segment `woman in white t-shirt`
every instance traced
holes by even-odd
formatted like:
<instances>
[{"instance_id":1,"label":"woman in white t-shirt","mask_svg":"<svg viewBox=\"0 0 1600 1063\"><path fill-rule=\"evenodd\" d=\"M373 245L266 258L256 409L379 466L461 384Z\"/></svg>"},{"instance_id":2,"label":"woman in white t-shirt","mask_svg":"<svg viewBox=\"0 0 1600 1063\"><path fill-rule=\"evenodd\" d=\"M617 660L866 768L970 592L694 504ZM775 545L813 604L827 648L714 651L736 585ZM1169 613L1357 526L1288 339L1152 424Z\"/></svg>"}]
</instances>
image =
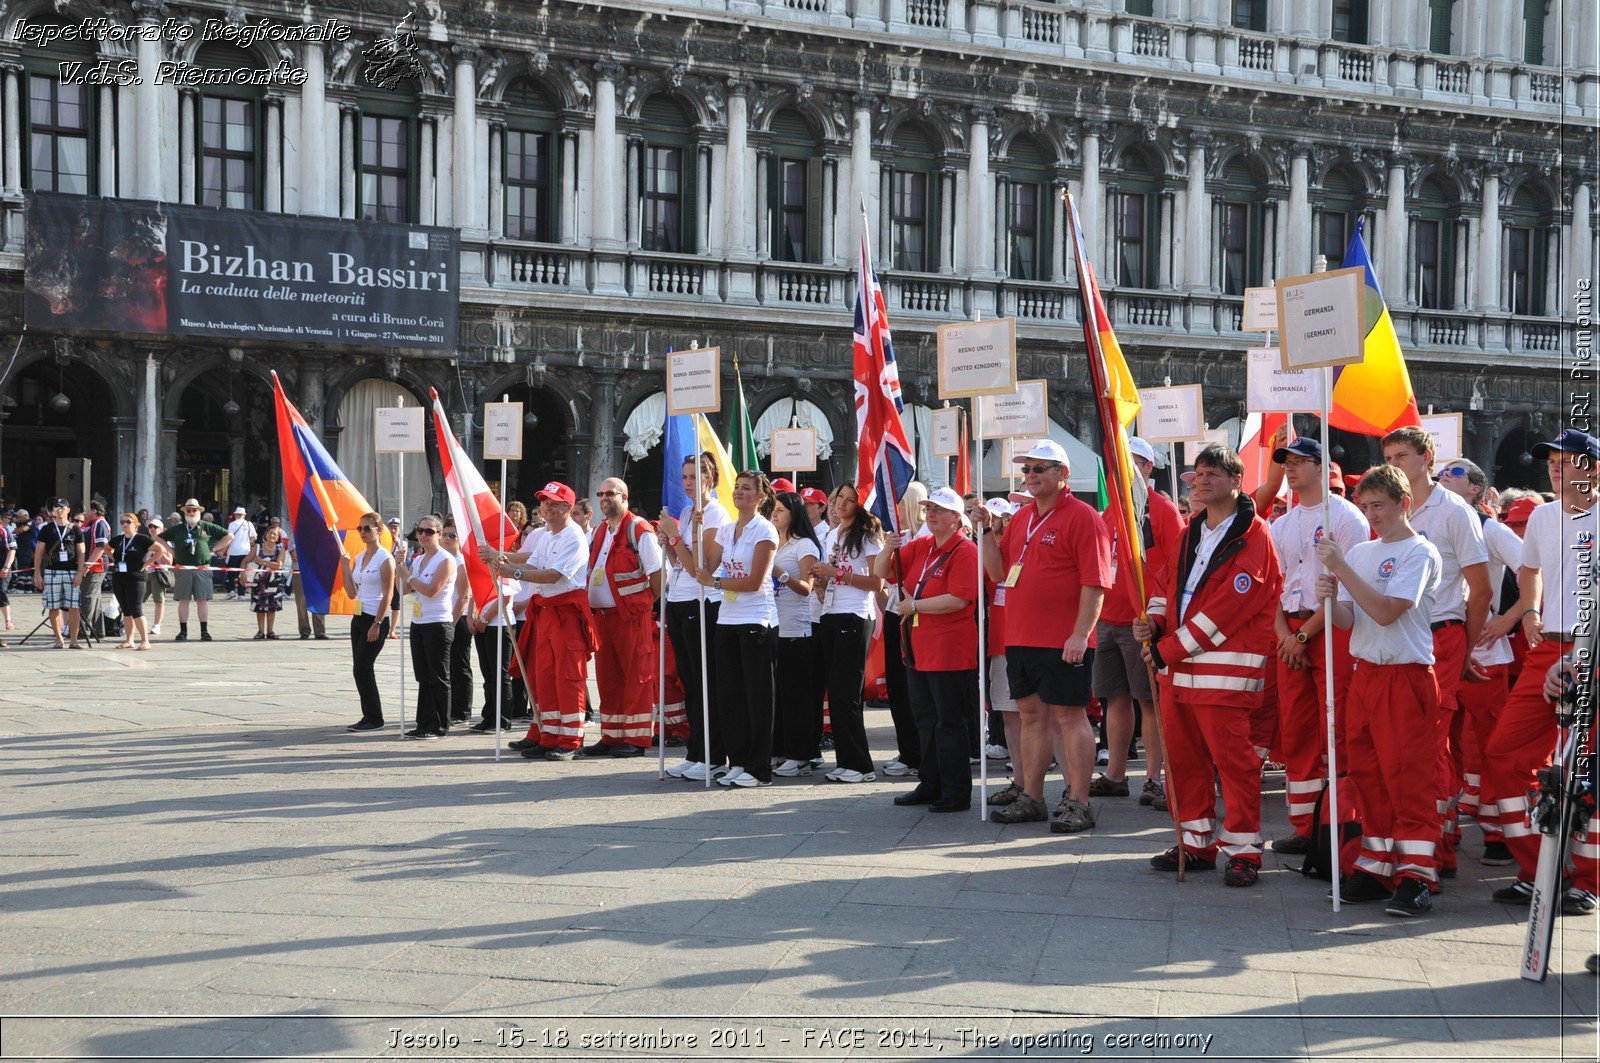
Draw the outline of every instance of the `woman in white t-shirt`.
<instances>
[{"instance_id":1,"label":"woman in white t-shirt","mask_svg":"<svg viewBox=\"0 0 1600 1063\"><path fill-rule=\"evenodd\" d=\"M388 607L395 584L396 568L393 556L382 545L383 521L379 513L369 512L360 517L357 530L366 549L354 557L342 549L339 573L345 594L358 603L358 612L352 617L350 629L354 677L360 699L362 719L346 729L356 733L381 729L384 724L379 686L375 677L375 662L385 643L390 627Z\"/></svg>"},{"instance_id":2,"label":"woman in white t-shirt","mask_svg":"<svg viewBox=\"0 0 1600 1063\"><path fill-rule=\"evenodd\" d=\"M837 490L834 505L839 522L829 542L826 558L813 566L813 576L826 581L823 610L815 632L825 664L825 681L833 732L837 767L826 778L841 782L872 781L876 777L865 733L863 713L863 682L874 622L875 596L884 582L872 574L872 560L881 550L882 536L880 523L872 513L860 507L855 487L845 484Z\"/></svg>"},{"instance_id":3,"label":"woman in white t-shirt","mask_svg":"<svg viewBox=\"0 0 1600 1063\"><path fill-rule=\"evenodd\" d=\"M415 729L404 733L410 739L434 739L448 735L451 697L450 661L454 630L456 559L441 546L442 519L431 513L419 519L416 530L420 550L410 557L400 576L401 591L413 595L412 620L409 629L413 672L419 686Z\"/></svg>"},{"instance_id":4,"label":"woman in white t-shirt","mask_svg":"<svg viewBox=\"0 0 1600 1063\"><path fill-rule=\"evenodd\" d=\"M778 628L774 735L773 740L774 759L784 758L772 773L786 778L812 774L812 758L818 757L821 732L821 708L813 692L816 686L811 607L812 570L822 548L799 494L780 493L771 518L779 537L774 563L775 603Z\"/></svg>"},{"instance_id":5,"label":"woman in white t-shirt","mask_svg":"<svg viewBox=\"0 0 1600 1063\"><path fill-rule=\"evenodd\" d=\"M698 581L722 593L715 634L716 663L712 671L717 711L713 719L713 734L720 728L730 766L719 780L723 785L752 787L770 784L774 703L774 663L776 631L768 625L773 606L773 584L770 577L779 537L769 517L777 501L764 474L748 471L740 474L733 487L736 520L718 530L715 540L704 548L704 563Z\"/></svg>"},{"instance_id":6,"label":"woman in white t-shirt","mask_svg":"<svg viewBox=\"0 0 1600 1063\"><path fill-rule=\"evenodd\" d=\"M694 456L686 458L681 469L684 494L699 501L688 503L677 516L662 510L656 531L670 570L665 599L665 625L683 689L690 733L684 760L665 769L669 776L704 783L707 770L727 763L720 728L712 728L708 739L705 726L700 609L705 608L706 637L704 646L705 674L715 675L714 634L722 595L699 584L695 545L697 531L701 536L702 560L706 548L715 542L715 533L733 519L715 495L718 479L717 466L709 455L701 454L697 481ZM714 715L715 690L709 693Z\"/></svg>"}]
</instances>

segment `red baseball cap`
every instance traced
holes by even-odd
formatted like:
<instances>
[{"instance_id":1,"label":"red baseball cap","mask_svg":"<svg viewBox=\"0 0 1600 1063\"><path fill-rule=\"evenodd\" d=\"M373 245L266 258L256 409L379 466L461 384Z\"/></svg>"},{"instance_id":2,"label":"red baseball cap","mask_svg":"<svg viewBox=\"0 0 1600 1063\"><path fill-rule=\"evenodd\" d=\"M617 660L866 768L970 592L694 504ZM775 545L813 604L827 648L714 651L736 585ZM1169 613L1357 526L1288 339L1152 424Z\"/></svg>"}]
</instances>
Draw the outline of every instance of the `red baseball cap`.
<instances>
[{"instance_id":1,"label":"red baseball cap","mask_svg":"<svg viewBox=\"0 0 1600 1063\"><path fill-rule=\"evenodd\" d=\"M799 492L802 499L805 503L824 505L827 503L827 495L819 489L812 487L806 487Z\"/></svg>"},{"instance_id":2,"label":"red baseball cap","mask_svg":"<svg viewBox=\"0 0 1600 1063\"><path fill-rule=\"evenodd\" d=\"M780 477L770 481L770 485L775 493L781 493L785 492L794 493L796 489L794 484L787 478Z\"/></svg>"},{"instance_id":3,"label":"red baseball cap","mask_svg":"<svg viewBox=\"0 0 1600 1063\"><path fill-rule=\"evenodd\" d=\"M1526 524L1532 512L1541 504L1538 500L1531 498L1519 498L1510 505L1505 512L1504 523L1508 525Z\"/></svg>"},{"instance_id":4,"label":"red baseball cap","mask_svg":"<svg viewBox=\"0 0 1600 1063\"><path fill-rule=\"evenodd\" d=\"M559 482L552 481L548 483L540 490L535 493L535 498L540 501L549 500L573 505L576 501L576 497L572 488Z\"/></svg>"},{"instance_id":5,"label":"red baseball cap","mask_svg":"<svg viewBox=\"0 0 1600 1063\"><path fill-rule=\"evenodd\" d=\"M1347 474L1342 478L1347 491L1355 489L1359 484L1362 477L1357 474Z\"/></svg>"},{"instance_id":6,"label":"red baseball cap","mask_svg":"<svg viewBox=\"0 0 1600 1063\"><path fill-rule=\"evenodd\" d=\"M1334 492L1343 495L1346 490L1345 480L1340 465L1336 462L1330 462L1328 466L1330 487Z\"/></svg>"}]
</instances>

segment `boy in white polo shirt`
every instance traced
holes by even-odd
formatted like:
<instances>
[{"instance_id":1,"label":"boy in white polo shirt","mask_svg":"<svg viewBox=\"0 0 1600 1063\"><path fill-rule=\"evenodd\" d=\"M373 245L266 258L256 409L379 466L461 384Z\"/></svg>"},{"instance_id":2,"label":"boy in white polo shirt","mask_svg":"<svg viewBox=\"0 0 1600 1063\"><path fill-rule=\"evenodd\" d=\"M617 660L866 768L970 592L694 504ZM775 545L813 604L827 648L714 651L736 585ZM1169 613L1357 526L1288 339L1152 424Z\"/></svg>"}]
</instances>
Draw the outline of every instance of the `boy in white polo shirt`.
<instances>
[{"instance_id":1,"label":"boy in white polo shirt","mask_svg":"<svg viewBox=\"0 0 1600 1063\"><path fill-rule=\"evenodd\" d=\"M1352 874L1341 882L1341 900L1354 903L1388 898L1387 913L1410 917L1430 911L1437 878L1440 820L1435 802L1440 765L1433 739L1439 725L1440 699L1430 614L1440 587L1442 566L1438 549L1408 524L1411 491L1406 476L1392 466L1377 466L1362 477L1355 496L1378 539L1353 546L1346 555L1332 536L1325 536L1316 548L1325 571L1318 581L1319 600L1338 595L1331 613L1336 626L1352 629L1350 648L1355 668L1345 704L1348 768L1362 815L1361 851Z\"/></svg>"}]
</instances>

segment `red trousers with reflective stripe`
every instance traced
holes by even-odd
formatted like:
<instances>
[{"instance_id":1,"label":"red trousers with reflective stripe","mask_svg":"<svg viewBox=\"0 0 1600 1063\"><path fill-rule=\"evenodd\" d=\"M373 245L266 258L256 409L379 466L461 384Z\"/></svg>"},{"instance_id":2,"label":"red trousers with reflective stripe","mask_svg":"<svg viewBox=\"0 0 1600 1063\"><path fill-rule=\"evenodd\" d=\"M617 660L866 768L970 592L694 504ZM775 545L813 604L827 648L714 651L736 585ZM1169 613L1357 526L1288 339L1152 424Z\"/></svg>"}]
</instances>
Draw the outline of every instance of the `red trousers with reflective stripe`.
<instances>
[{"instance_id":1,"label":"red trousers with reflective stripe","mask_svg":"<svg viewBox=\"0 0 1600 1063\"><path fill-rule=\"evenodd\" d=\"M1487 842L1501 840L1497 816L1497 796L1484 787L1482 773L1486 749L1500 711L1509 693L1507 664L1485 667L1490 679L1486 682L1461 682L1457 696L1465 722L1460 748L1464 783L1457 805L1459 811L1475 817ZM1459 826L1453 835L1459 839Z\"/></svg>"},{"instance_id":2,"label":"red trousers with reflective stripe","mask_svg":"<svg viewBox=\"0 0 1600 1063\"><path fill-rule=\"evenodd\" d=\"M597 609L592 611L593 628L598 644L595 660L602 742L611 745L649 746L652 732L657 670L654 617L647 612L632 616L618 609Z\"/></svg>"},{"instance_id":3,"label":"red trousers with reflective stripe","mask_svg":"<svg viewBox=\"0 0 1600 1063\"><path fill-rule=\"evenodd\" d=\"M1184 845L1187 853L1208 860L1215 860L1220 849L1224 857L1240 856L1260 866L1260 760L1253 750L1250 708L1216 704L1194 705L1164 679L1160 683L1161 715L1168 756L1167 789L1180 822L1212 821L1215 814L1214 772L1220 776L1225 810L1223 829L1204 846Z\"/></svg>"},{"instance_id":4,"label":"red trousers with reflective stripe","mask_svg":"<svg viewBox=\"0 0 1600 1063\"><path fill-rule=\"evenodd\" d=\"M1318 794L1326 787L1326 669L1324 663L1325 636L1320 632L1306 643L1308 668L1295 671L1280 660L1276 661L1281 746L1286 770L1286 795L1289 819L1297 834L1309 837L1312 833L1311 817ZM1333 633L1336 741L1340 769L1347 769L1344 737L1346 696L1350 683L1352 663L1349 651L1350 631L1335 626ZM1287 620L1291 633L1300 631L1308 621L1291 618Z\"/></svg>"},{"instance_id":5,"label":"red trousers with reflective stripe","mask_svg":"<svg viewBox=\"0 0 1600 1063\"><path fill-rule=\"evenodd\" d=\"M1541 835L1528 826L1529 795L1537 786L1536 770L1550 763L1558 734L1553 705L1543 697L1544 677L1552 664L1571 648L1571 644L1546 641L1529 651L1518 680L1499 715L1485 754L1484 787L1498 798L1499 822L1505 841L1518 862L1520 879L1531 882L1536 872ZM1600 867L1593 842L1597 832L1593 823L1588 837L1576 841L1572 848L1573 885L1600 894Z\"/></svg>"},{"instance_id":6,"label":"red trousers with reflective stripe","mask_svg":"<svg viewBox=\"0 0 1600 1063\"><path fill-rule=\"evenodd\" d=\"M1465 716L1458 711L1458 693L1468 651L1464 624L1452 624L1433 632L1435 663L1433 667L1438 689L1437 757L1438 761L1436 805L1440 826L1439 866L1449 868L1456 867L1455 840L1460 833L1455 824L1455 799L1462 789L1464 771L1460 752Z\"/></svg>"},{"instance_id":7,"label":"red trousers with reflective stripe","mask_svg":"<svg viewBox=\"0 0 1600 1063\"><path fill-rule=\"evenodd\" d=\"M1349 759L1342 762L1354 785L1363 828L1362 855L1356 867L1393 887L1399 878L1411 876L1436 885L1438 862L1436 849L1440 834L1437 804L1439 758L1431 742L1418 740L1437 733L1440 710L1437 683L1431 666L1415 664L1381 666L1357 661L1347 696L1346 747Z\"/></svg>"},{"instance_id":8,"label":"red trousers with reflective stripe","mask_svg":"<svg viewBox=\"0 0 1600 1063\"><path fill-rule=\"evenodd\" d=\"M529 668L536 671L537 655L537 613L530 599L524 606L525 612L518 629L517 642L521 661L526 662ZM519 654L514 654L509 666L509 674L516 678L522 678L529 696L532 718L525 739L544 745L541 731L541 713L537 705L538 693L536 681L531 677L523 674L523 670L518 662Z\"/></svg>"},{"instance_id":9,"label":"red trousers with reflective stripe","mask_svg":"<svg viewBox=\"0 0 1600 1063\"><path fill-rule=\"evenodd\" d=\"M667 639L663 657L665 681L662 697L664 704L664 720L666 733L669 737L686 740L689 735L689 727L685 704L686 696L678 671L672 643ZM660 627L652 626L652 636L657 654L663 653Z\"/></svg>"},{"instance_id":10,"label":"red trousers with reflective stripe","mask_svg":"<svg viewBox=\"0 0 1600 1063\"><path fill-rule=\"evenodd\" d=\"M537 634L534 667L539 718L539 738L544 745L560 749L578 749L582 744L590 635L584 610L569 605L537 609Z\"/></svg>"}]
</instances>

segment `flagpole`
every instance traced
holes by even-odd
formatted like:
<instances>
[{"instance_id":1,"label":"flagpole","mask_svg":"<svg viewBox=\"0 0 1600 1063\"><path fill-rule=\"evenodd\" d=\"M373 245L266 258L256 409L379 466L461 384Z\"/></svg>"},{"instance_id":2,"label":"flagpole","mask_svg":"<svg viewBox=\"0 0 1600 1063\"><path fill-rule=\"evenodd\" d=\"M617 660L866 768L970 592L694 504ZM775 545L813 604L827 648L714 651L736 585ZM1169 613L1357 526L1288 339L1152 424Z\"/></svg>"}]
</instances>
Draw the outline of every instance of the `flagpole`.
<instances>
[{"instance_id":1,"label":"flagpole","mask_svg":"<svg viewBox=\"0 0 1600 1063\"><path fill-rule=\"evenodd\" d=\"M987 746L988 728L988 658L986 637L988 604L984 596L984 545L983 540L985 520L981 517L976 523L978 555L977 576L978 607L977 611L978 673L978 737L980 767L979 800L980 822L987 822L989 817L987 800L988 796ZM978 395L971 398L976 456L977 460L973 467L978 470L977 500L981 508L985 502L983 480L981 419L978 403L982 400ZM981 314L975 310L973 320L978 321Z\"/></svg>"},{"instance_id":2,"label":"flagpole","mask_svg":"<svg viewBox=\"0 0 1600 1063\"><path fill-rule=\"evenodd\" d=\"M400 633L400 628L403 624L404 612L402 607L396 611L396 629L393 633L401 644L397 649L397 659L399 667L400 727L399 736L403 741L406 729L405 703L406 673L406 655L407 641ZM404 528L404 454L400 452L397 456L397 515L401 522L402 535ZM399 579L399 541L394 541L391 552L395 562L397 588ZM397 407L404 407L404 394L397 399ZM388 610L390 602L383 602L380 607ZM400 600L403 606L403 595Z\"/></svg>"},{"instance_id":3,"label":"flagpole","mask_svg":"<svg viewBox=\"0 0 1600 1063\"><path fill-rule=\"evenodd\" d=\"M694 519L695 557L699 603L698 614L699 638L699 667L701 680L705 777L704 786L708 791L711 784L711 766L709 762L712 748L709 709L711 676L707 673L706 630L706 607L705 584L698 579L704 568L703 547L704 505L703 500L702 461L697 421L692 422L695 429L695 446L694 457L696 496L690 513ZM694 415L700 419L704 415Z\"/></svg>"},{"instance_id":4,"label":"flagpole","mask_svg":"<svg viewBox=\"0 0 1600 1063\"><path fill-rule=\"evenodd\" d=\"M501 589L500 581L491 570L491 577L497 590L497 603L500 607L501 630L496 643L495 762L500 761L502 750L503 704L506 679L505 672L504 647L510 621L509 615L502 600L504 596L498 593ZM506 511L506 483L508 472L506 459L502 457L500 464L499 503L503 521ZM502 524L500 549L504 552L504 525ZM503 392L502 403L509 402L509 395Z\"/></svg>"},{"instance_id":5,"label":"flagpole","mask_svg":"<svg viewBox=\"0 0 1600 1063\"><path fill-rule=\"evenodd\" d=\"M1341 909L1340 882L1342 873L1339 864L1341 835L1337 789L1336 712L1334 678L1335 661L1332 614L1335 605L1333 598L1324 598L1323 605L1324 688L1328 775L1328 800L1330 832L1330 863L1332 887L1332 910L1337 914ZM1331 508L1331 492L1327 477L1330 447L1329 436L1329 420L1331 413L1332 367L1324 366L1320 370L1322 379L1320 419L1320 439L1323 483L1322 524L1325 535L1332 535ZM1313 273L1324 273L1327 269L1326 256L1318 255Z\"/></svg>"}]
</instances>

